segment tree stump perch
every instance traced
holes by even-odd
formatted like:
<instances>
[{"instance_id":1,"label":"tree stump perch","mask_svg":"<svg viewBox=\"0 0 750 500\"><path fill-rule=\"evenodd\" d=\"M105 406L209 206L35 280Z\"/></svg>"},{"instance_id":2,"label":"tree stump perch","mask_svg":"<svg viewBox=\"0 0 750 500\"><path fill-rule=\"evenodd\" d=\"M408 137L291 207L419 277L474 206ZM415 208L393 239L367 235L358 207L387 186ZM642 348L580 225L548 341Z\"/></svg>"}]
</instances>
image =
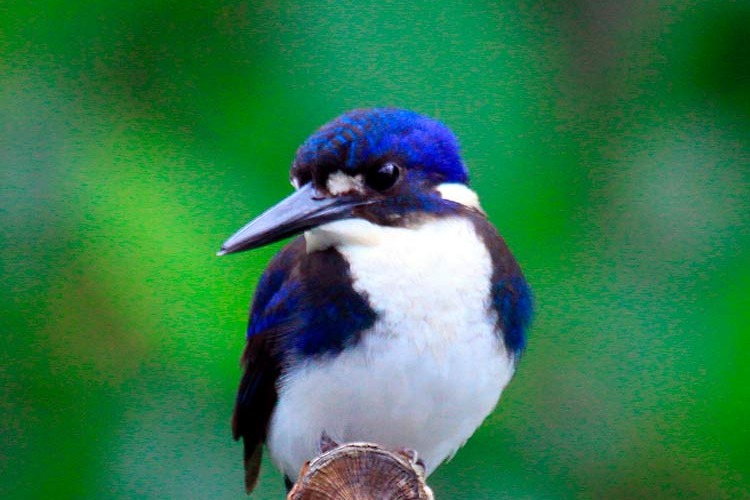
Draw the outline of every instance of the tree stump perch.
<instances>
[{"instance_id":1,"label":"tree stump perch","mask_svg":"<svg viewBox=\"0 0 750 500\"><path fill-rule=\"evenodd\" d=\"M424 468L413 450L388 451L373 443L347 443L340 446L324 434L321 439L321 454L303 467L293 489L288 493L287 500L356 500L379 499L402 500L434 500L432 492L425 482Z\"/></svg>"}]
</instances>

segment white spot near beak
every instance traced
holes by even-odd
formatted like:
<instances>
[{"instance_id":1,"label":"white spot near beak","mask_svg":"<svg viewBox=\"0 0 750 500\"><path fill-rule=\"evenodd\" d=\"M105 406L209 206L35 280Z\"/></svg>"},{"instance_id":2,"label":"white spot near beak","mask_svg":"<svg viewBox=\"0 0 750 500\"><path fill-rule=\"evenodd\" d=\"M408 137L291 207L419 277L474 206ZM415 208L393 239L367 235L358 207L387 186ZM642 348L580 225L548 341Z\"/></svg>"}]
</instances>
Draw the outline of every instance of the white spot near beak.
<instances>
[{"instance_id":1,"label":"white spot near beak","mask_svg":"<svg viewBox=\"0 0 750 500\"><path fill-rule=\"evenodd\" d=\"M296 177L291 177L290 180L291 185L293 186L295 190L299 190L300 186L300 183L298 178Z\"/></svg>"},{"instance_id":2,"label":"white spot near beak","mask_svg":"<svg viewBox=\"0 0 750 500\"><path fill-rule=\"evenodd\" d=\"M326 186L329 191L333 196L349 192L363 192L364 190L362 175L357 175L353 177L346 174L341 171L337 171L330 175L329 175Z\"/></svg>"}]
</instances>

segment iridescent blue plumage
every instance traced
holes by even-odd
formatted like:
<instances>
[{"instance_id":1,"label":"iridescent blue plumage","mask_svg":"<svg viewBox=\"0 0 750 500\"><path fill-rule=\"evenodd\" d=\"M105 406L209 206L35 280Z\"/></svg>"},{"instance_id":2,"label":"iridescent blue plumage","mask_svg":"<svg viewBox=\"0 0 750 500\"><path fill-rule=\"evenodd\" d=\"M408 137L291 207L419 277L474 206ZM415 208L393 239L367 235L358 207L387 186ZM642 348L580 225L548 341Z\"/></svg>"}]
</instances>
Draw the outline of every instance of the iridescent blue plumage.
<instances>
[{"instance_id":1,"label":"iridescent blue plumage","mask_svg":"<svg viewBox=\"0 0 750 500\"><path fill-rule=\"evenodd\" d=\"M356 341L357 334L372 326L376 318L376 314L360 294L354 291L348 273L348 263L333 249L306 254L304 240L301 236L283 249L270 264L258 285L248 328L248 338L271 331L278 331L279 353L292 354L296 356L312 356L326 353L334 354Z\"/></svg>"},{"instance_id":2,"label":"iridescent blue plumage","mask_svg":"<svg viewBox=\"0 0 750 500\"><path fill-rule=\"evenodd\" d=\"M522 275L518 274L507 278L502 278L493 284L492 289L493 305L497 312L505 344L516 356L520 356L526 344L526 331L531 321L533 310L532 296L530 288Z\"/></svg>"},{"instance_id":3,"label":"iridescent blue plumage","mask_svg":"<svg viewBox=\"0 0 750 500\"><path fill-rule=\"evenodd\" d=\"M243 438L245 447L246 489L251 491L257 478L263 443L267 443L274 461L291 481L304 461L311 459L322 431L341 441L370 440L391 447L414 447L424 459L429 472L456 450L490 412L511 375L523 349L532 309L531 291L507 246L480 208L475 194L467 187L468 174L459 154L458 140L444 124L411 111L385 108L350 111L322 127L299 147L290 172L298 191L241 229L223 245L221 254L249 249L304 232L279 252L260 279L252 305L243 364L245 370L238 394L233 422L234 438Z\"/></svg>"},{"instance_id":4,"label":"iridescent blue plumage","mask_svg":"<svg viewBox=\"0 0 750 500\"><path fill-rule=\"evenodd\" d=\"M468 174L459 154L459 144L454 134L442 123L409 110L384 108L353 110L326 124L303 143L298 149L291 173L300 177L304 183L314 174L321 175L333 168L355 173L365 165L390 159L397 161L406 168L420 171L434 183L446 182L468 183Z\"/></svg>"}]
</instances>

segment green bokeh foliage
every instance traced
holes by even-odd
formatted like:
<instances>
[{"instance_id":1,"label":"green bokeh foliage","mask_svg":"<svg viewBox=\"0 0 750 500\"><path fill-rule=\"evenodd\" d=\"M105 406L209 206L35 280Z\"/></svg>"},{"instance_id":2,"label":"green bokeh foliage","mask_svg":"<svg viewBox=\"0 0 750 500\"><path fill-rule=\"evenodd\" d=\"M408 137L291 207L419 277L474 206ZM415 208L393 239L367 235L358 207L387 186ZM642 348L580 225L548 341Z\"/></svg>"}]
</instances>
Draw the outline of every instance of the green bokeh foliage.
<instances>
[{"instance_id":1,"label":"green bokeh foliage","mask_svg":"<svg viewBox=\"0 0 750 500\"><path fill-rule=\"evenodd\" d=\"M534 288L539 308L527 353L499 408L458 455L429 479L439 498L738 498L750 489L750 369L748 364L750 203L750 9L742 2L377 2L141 2L37 2L0 5L0 184L3 356L0 367L2 444L0 451L0 495L5 498L242 498L240 447L230 439L229 422L250 294L263 267L278 246L217 260L213 252L234 229L288 192L287 168L297 145L318 126L346 109L375 105L405 106L439 117L456 131L485 209L511 245ZM264 469L258 498L281 498L281 480L269 463Z\"/></svg>"}]
</instances>

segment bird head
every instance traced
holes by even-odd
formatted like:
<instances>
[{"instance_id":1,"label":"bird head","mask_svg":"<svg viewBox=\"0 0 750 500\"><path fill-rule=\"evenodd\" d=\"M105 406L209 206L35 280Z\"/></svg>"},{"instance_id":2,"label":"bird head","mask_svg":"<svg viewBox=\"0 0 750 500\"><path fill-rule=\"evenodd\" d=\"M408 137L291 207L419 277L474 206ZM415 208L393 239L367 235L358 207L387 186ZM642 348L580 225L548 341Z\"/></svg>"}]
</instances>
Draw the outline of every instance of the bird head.
<instances>
[{"instance_id":1,"label":"bird head","mask_svg":"<svg viewBox=\"0 0 750 500\"><path fill-rule=\"evenodd\" d=\"M459 154L458 141L448 127L435 120L412 111L387 108L352 110L327 123L306 140L298 149L290 171L290 180L296 191L250 222L228 239L221 248L220 255L257 248L331 222L346 219L363 219L372 223L389 226L405 226L425 215L455 211L457 203L479 209L476 195L467 187L468 174Z\"/></svg>"}]
</instances>

